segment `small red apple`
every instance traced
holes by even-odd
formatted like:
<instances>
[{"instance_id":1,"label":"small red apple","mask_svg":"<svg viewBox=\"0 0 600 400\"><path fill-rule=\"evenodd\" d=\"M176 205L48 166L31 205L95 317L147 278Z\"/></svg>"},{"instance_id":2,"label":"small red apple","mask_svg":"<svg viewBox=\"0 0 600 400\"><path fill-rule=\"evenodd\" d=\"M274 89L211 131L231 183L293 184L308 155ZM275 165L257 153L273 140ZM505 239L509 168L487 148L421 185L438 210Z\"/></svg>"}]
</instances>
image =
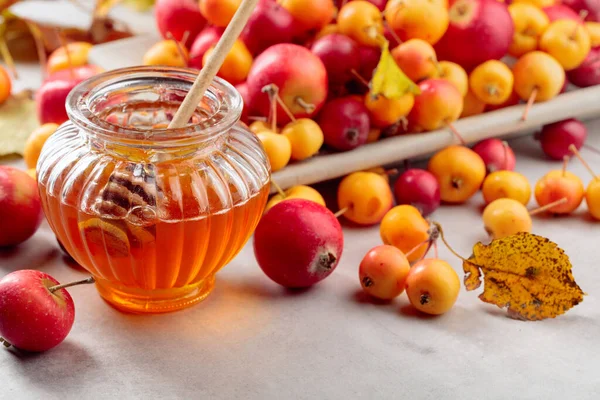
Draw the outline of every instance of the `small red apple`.
<instances>
[{"instance_id":1,"label":"small red apple","mask_svg":"<svg viewBox=\"0 0 600 400\"><path fill-rule=\"evenodd\" d=\"M223 28L212 26L207 26L198 34L190 48L189 55L188 65L193 68L202 69L203 59L205 54L212 46L216 45L224 32Z\"/></svg>"},{"instance_id":2,"label":"small red apple","mask_svg":"<svg viewBox=\"0 0 600 400\"><path fill-rule=\"evenodd\" d=\"M190 46L196 37L202 30L206 24L206 20L201 14L197 0L156 0L155 5L155 18L159 31L164 38L168 40L168 33L172 34L174 39L181 41L185 33L188 32L188 38L185 45Z\"/></svg>"},{"instance_id":3,"label":"small red apple","mask_svg":"<svg viewBox=\"0 0 600 400\"><path fill-rule=\"evenodd\" d=\"M46 351L60 344L70 332L74 321L75 311L73 300L67 291L63 288L52 288L60 285L58 281L49 275L40 271L32 270L18 270L7 275L0 280L0 334L5 344L13 346L21 350L32 352L39 352ZM92 283L94 279L90 278L85 280L72 283L67 286L86 283Z\"/></svg>"},{"instance_id":4,"label":"small red apple","mask_svg":"<svg viewBox=\"0 0 600 400\"><path fill-rule=\"evenodd\" d=\"M370 126L370 121L369 112L364 103L351 96L334 99L326 103L318 117L318 122L323 132L325 144L336 150L341 151L351 150L365 144L367 142Z\"/></svg>"},{"instance_id":5,"label":"small red apple","mask_svg":"<svg viewBox=\"0 0 600 400\"><path fill-rule=\"evenodd\" d=\"M506 55L514 34L514 25L510 14L505 4L496 0L457 0L449 7L450 24L442 39L434 46L439 60L448 60L459 64L468 71L480 64L491 59L500 59Z\"/></svg>"},{"instance_id":6,"label":"small red apple","mask_svg":"<svg viewBox=\"0 0 600 400\"><path fill-rule=\"evenodd\" d=\"M32 178L24 171L12 167L4 166L0 166L0 247L17 245L29 239L38 229L43 219L43 212L36 181Z\"/></svg>"},{"instance_id":7,"label":"small red apple","mask_svg":"<svg viewBox=\"0 0 600 400\"><path fill-rule=\"evenodd\" d=\"M565 156L573 155L569 148L573 144L578 150L581 149L587 137L587 128L583 123L573 118L565 120L546 125L542 129L538 138L541 144L543 152L550 158L556 160L563 160Z\"/></svg>"},{"instance_id":8,"label":"small red apple","mask_svg":"<svg viewBox=\"0 0 600 400\"><path fill-rule=\"evenodd\" d=\"M277 2L270 0L263 0L256 6L239 38L244 42L252 54L257 55L275 44L292 42L294 36L297 28L293 17L286 8L282 6Z\"/></svg>"},{"instance_id":9,"label":"small red apple","mask_svg":"<svg viewBox=\"0 0 600 400\"><path fill-rule=\"evenodd\" d=\"M581 65L575 69L567 72L567 77L570 83L579 87L587 87L600 84L600 46L592 49Z\"/></svg>"},{"instance_id":10,"label":"small red apple","mask_svg":"<svg viewBox=\"0 0 600 400\"><path fill-rule=\"evenodd\" d=\"M42 84L36 95L37 115L41 124L50 123L55 123L59 125L68 120L65 103L68 95L78 82L74 80L51 80Z\"/></svg>"},{"instance_id":11,"label":"small red apple","mask_svg":"<svg viewBox=\"0 0 600 400\"><path fill-rule=\"evenodd\" d=\"M361 63L360 54L358 45L354 40L347 36L339 34L329 34L315 41L311 47L311 51L321 59L327 71L329 83L332 85L342 85L353 78L352 71L359 71Z\"/></svg>"},{"instance_id":12,"label":"small red apple","mask_svg":"<svg viewBox=\"0 0 600 400\"><path fill-rule=\"evenodd\" d=\"M560 19L572 19L580 23L581 19L580 15L571 8L563 4L554 4L554 5L542 8L547 16L551 23Z\"/></svg>"},{"instance_id":13,"label":"small red apple","mask_svg":"<svg viewBox=\"0 0 600 400\"><path fill-rule=\"evenodd\" d=\"M302 288L312 286L329 276L336 268L342 255L343 247L343 233L340 223L333 213L326 208L310 200L298 199L290 199L279 203L268 210L262 218L254 234L254 253L260 267L269 278L280 285L290 288Z\"/></svg>"},{"instance_id":14,"label":"small red apple","mask_svg":"<svg viewBox=\"0 0 600 400\"><path fill-rule=\"evenodd\" d=\"M402 205L406 204L411 205L418 209L424 217L427 216L439 208L441 202L440 195L440 189L439 184L435 176L426 170L420 169L409 169L400 175L394 185L394 190L397 204Z\"/></svg>"},{"instance_id":15,"label":"small red apple","mask_svg":"<svg viewBox=\"0 0 600 400\"><path fill-rule=\"evenodd\" d=\"M247 79L249 94L250 107L265 117L269 114L271 105L269 97L262 89L268 85L275 84L279 89L279 95L285 104L296 118L312 117L319 111L327 98L328 88L328 81L326 69L322 61L305 47L288 43L282 43L270 47L256 58ZM283 125L291 120L279 105L277 111L277 120Z\"/></svg>"},{"instance_id":16,"label":"small red apple","mask_svg":"<svg viewBox=\"0 0 600 400\"><path fill-rule=\"evenodd\" d=\"M507 143L495 138L489 138L481 141L474 146L473 149L483 160L486 166L487 173L502 170L514 170L516 162L515 155L513 151Z\"/></svg>"}]
</instances>

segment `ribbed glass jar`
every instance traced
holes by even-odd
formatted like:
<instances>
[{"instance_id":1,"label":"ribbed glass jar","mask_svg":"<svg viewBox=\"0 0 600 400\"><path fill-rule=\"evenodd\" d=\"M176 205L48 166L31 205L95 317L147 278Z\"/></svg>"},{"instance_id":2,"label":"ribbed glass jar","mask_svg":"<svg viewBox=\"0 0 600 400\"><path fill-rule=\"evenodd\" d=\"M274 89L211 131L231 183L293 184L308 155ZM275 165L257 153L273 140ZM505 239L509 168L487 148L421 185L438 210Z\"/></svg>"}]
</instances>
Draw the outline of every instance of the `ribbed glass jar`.
<instances>
[{"instance_id":1,"label":"ribbed glass jar","mask_svg":"<svg viewBox=\"0 0 600 400\"><path fill-rule=\"evenodd\" d=\"M44 145L37 167L39 187L46 216L50 226L68 252L96 278L98 290L104 299L121 310L152 313L173 311L197 303L206 297L214 285L214 275L238 253L252 234L262 214L268 196L270 177L270 166L260 141L238 121L243 106L240 94L225 81L216 78L187 126L180 129L168 129L168 124L197 76L193 71L174 68L136 67L107 72L83 82L72 91L67 100L68 121Z\"/></svg>"}]
</instances>

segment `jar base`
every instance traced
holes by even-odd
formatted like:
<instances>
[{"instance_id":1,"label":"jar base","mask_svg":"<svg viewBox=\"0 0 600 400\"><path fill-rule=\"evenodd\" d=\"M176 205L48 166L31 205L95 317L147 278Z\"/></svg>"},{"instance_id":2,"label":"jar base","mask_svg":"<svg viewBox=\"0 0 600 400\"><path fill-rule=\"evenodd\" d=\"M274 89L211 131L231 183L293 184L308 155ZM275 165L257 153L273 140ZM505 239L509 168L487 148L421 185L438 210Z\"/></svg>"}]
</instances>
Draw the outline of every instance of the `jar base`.
<instances>
[{"instance_id":1,"label":"jar base","mask_svg":"<svg viewBox=\"0 0 600 400\"><path fill-rule=\"evenodd\" d=\"M201 281L181 288L167 289L145 290L116 285L109 281L101 279L96 279L96 287L101 297L110 305L120 311L128 313L147 314L168 313L184 309L203 301L211 292L214 287L215 281L215 276L210 276Z\"/></svg>"}]
</instances>

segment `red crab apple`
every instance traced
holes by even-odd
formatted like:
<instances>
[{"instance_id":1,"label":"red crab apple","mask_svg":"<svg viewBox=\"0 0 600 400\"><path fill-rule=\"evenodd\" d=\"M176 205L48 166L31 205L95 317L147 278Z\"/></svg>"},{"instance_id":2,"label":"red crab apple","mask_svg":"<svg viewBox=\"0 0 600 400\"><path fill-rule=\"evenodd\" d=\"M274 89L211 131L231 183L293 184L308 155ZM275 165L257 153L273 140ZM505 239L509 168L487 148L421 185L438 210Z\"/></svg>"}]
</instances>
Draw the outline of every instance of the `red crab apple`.
<instances>
[{"instance_id":1,"label":"red crab apple","mask_svg":"<svg viewBox=\"0 0 600 400\"><path fill-rule=\"evenodd\" d=\"M448 60L459 64L468 71L480 64L491 59L500 59L506 55L513 38L514 26L511 16L505 4L495 0L457 0L449 7L450 24L442 39L434 46L439 60Z\"/></svg>"},{"instance_id":2,"label":"red crab apple","mask_svg":"<svg viewBox=\"0 0 600 400\"><path fill-rule=\"evenodd\" d=\"M489 173L500 170L514 170L516 161L515 156L513 151L507 143L500 140L491 138L483 140L476 144L473 149L482 159L486 166L487 173Z\"/></svg>"},{"instance_id":3,"label":"red crab apple","mask_svg":"<svg viewBox=\"0 0 600 400\"><path fill-rule=\"evenodd\" d=\"M600 0L563 0L562 4L573 9L577 13L581 13L582 11L587 13L585 20L589 21L593 21L600 22Z\"/></svg>"},{"instance_id":4,"label":"red crab apple","mask_svg":"<svg viewBox=\"0 0 600 400\"><path fill-rule=\"evenodd\" d=\"M600 46L592 49L581 65L575 69L567 72L568 81L578 87L587 87L600 84Z\"/></svg>"},{"instance_id":5,"label":"red crab apple","mask_svg":"<svg viewBox=\"0 0 600 400\"><path fill-rule=\"evenodd\" d=\"M364 103L352 96L348 96L335 99L326 103L318 117L318 122L323 132L325 144L337 150L342 151L351 150L365 144L368 138L370 126L370 121L369 112Z\"/></svg>"},{"instance_id":6,"label":"red crab apple","mask_svg":"<svg viewBox=\"0 0 600 400\"><path fill-rule=\"evenodd\" d=\"M43 219L43 213L36 181L32 178L24 171L12 167L4 166L0 166L0 247L17 245L29 239L37 230Z\"/></svg>"},{"instance_id":7,"label":"red crab apple","mask_svg":"<svg viewBox=\"0 0 600 400\"><path fill-rule=\"evenodd\" d=\"M364 46L359 47L359 57L361 61L360 68L358 72L366 81L370 81L379 62L381 57L381 51L378 47Z\"/></svg>"},{"instance_id":8,"label":"red crab apple","mask_svg":"<svg viewBox=\"0 0 600 400\"><path fill-rule=\"evenodd\" d=\"M245 27L240 36L240 38L246 45L252 54L256 55L275 44L291 42L296 32L297 28L293 17L288 10L278 3L272 0L261 0L252 13Z\"/></svg>"},{"instance_id":9,"label":"red crab apple","mask_svg":"<svg viewBox=\"0 0 600 400\"><path fill-rule=\"evenodd\" d=\"M190 46L196 37L202 30L207 22L200 12L197 0L156 0L155 5L155 18L158 29L164 39L168 39L169 32L177 41L182 41L185 33L188 32L188 38L186 42L186 46Z\"/></svg>"},{"instance_id":10,"label":"red crab apple","mask_svg":"<svg viewBox=\"0 0 600 400\"><path fill-rule=\"evenodd\" d=\"M48 274L34 270L18 270L7 275L0 280L0 333L5 344L9 344L21 350L32 352L40 352L48 350L60 344L70 332L74 321L75 311L73 300L67 291L63 288L57 288L59 282ZM73 283L64 286L72 286L76 284L93 283L92 278Z\"/></svg>"},{"instance_id":11,"label":"red crab apple","mask_svg":"<svg viewBox=\"0 0 600 400\"><path fill-rule=\"evenodd\" d=\"M254 234L253 248L258 264L267 276L275 282L285 287L292 288L302 288L312 286L329 276L335 269L342 255L343 247L343 235L340 223L333 213L321 205L309 200L299 199L290 199L277 204L267 211L261 220Z\"/></svg>"},{"instance_id":12,"label":"red crab apple","mask_svg":"<svg viewBox=\"0 0 600 400\"><path fill-rule=\"evenodd\" d=\"M572 144L579 150L583 145L587 137L587 127L581 122L573 118L546 125L542 128L538 138L541 144L543 152L552 159L557 160L563 160L565 156L573 155L569 148Z\"/></svg>"},{"instance_id":13,"label":"red crab apple","mask_svg":"<svg viewBox=\"0 0 600 400\"><path fill-rule=\"evenodd\" d=\"M329 83L333 85L341 85L353 78L352 71L356 71L360 69L361 62L358 44L354 40L347 36L340 34L329 34L315 41L311 47L311 51L321 59L327 71Z\"/></svg>"},{"instance_id":14,"label":"red crab apple","mask_svg":"<svg viewBox=\"0 0 600 400\"><path fill-rule=\"evenodd\" d=\"M189 55L188 65L193 68L201 69L204 55L212 46L216 45L224 32L223 28L212 26L208 26L198 34L190 48Z\"/></svg>"},{"instance_id":15,"label":"red crab apple","mask_svg":"<svg viewBox=\"0 0 600 400\"><path fill-rule=\"evenodd\" d=\"M318 112L326 100L328 91L328 82L327 73L323 62L306 48L298 45L287 43L283 43L272 46L259 55L254 62L247 79L248 86L250 107L263 116L268 116L271 105L269 95L262 89L268 85L275 84L279 89L279 95L285 104L296 118L311 117ZM278 105L277 112L277 119L282 125L291 121L282 107Z\"/></svg>"},{"instance_id":16,"label":"red crab apple","mask_svg":"<svg viewBox=\"0 0 600 400\"><path fill-rule=\"evenodd\" d=\"M577 21L581 21L580 15L571 8L563 4L555 4L550 6L542 8L547 16L551 23L560 19L571 19Z\"/></svg>"},{"instance_id":17,"label":"red crab apple","mask_svg":"<svg viewBox=\"0 0 600 400\"><path fill-rule=\"evenodd\" d=\"M440 189L439 184L435 176L426 170L420 169L408 169L398 177L394 185L394 190L397 204L401 205L406 204L411 205L418 209L424 217L435 211L440 205Z\"/></svg>"}]
</instances>

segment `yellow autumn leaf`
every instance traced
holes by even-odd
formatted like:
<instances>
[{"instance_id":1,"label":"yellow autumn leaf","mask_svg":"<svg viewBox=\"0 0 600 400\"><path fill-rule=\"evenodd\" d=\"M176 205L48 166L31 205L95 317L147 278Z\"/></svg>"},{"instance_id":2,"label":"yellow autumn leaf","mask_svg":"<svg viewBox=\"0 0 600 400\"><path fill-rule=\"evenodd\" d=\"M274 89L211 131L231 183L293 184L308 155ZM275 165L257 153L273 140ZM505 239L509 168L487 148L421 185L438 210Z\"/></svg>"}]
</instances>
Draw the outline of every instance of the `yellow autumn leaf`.
<instances>
[{"instance_id":1,"label":"yellow autumn leaf","mask_svg":"<svg viewBox=\"0 0 600 400\"><path fill-rule=\"evenodd\" d=\"M583 300L584 293L575 281L571 270L572 266L565 252L547 238L529 233L519 233L514 235L493 241L488 245L477 243L473 249L473 255L462 264L465 274L465 285L468 290L476 290L481 284L481 278L483 274L484 289L479 297L482 301L496 305L501 308L506 308L511 316L526 320L540 320L554 317L563 314Z\"/></svg>"},{"instance_id":2,"label":"yellow autumn leaf","mask_svg":"<svg viewBox=\"0 0 600 400\"><path fill-rule=\"evenodd\" d=\"M420 94L419 87L406 76L403 71L399 68L389 50L389 42L386 40L382 46L382 53L371 82L370 92L372 96L382 95L389 99L397 99L409 92L416 95Z\"/></svg>"},{"instance_id":3,"label":"yellow autumn leaf","mask_svg":"<svg viewBox=\"0 0 600 400\"><path fill-rule=\"evenodd\" d=\"M31 91L23 91L9 97L0 107L0 156L11 154L23 154L25 143L27 139L30 135L39 125L36 115L36 106Z\"/></svg>"}]
</instances>

